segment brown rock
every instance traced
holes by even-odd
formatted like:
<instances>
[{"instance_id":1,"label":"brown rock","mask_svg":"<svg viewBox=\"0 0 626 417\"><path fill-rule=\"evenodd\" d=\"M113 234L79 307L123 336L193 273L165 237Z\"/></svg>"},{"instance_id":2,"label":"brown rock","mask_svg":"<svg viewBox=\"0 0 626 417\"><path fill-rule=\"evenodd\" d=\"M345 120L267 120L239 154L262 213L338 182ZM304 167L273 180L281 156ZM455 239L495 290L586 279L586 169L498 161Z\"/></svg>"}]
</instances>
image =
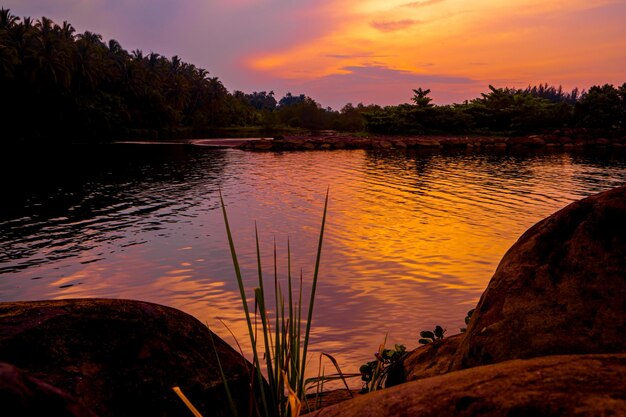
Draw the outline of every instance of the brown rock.
<instances>
[{"instance_id":1,"label":"brown rock","mask_svg":"<svg viewBox=\"0 0 626 417\"><path fill-rule=\"evenodd\" d=\"M573 143L573 140L569 137L563 137L559 138L559 141L562 145L569 144Z\"/></svg>"},{"instance_id":2,"label":"brown rock","mask_svg":"<svg viewBox=\"0 0 626 417\"><path fill-rule=\"evenodd\" d=\"M541 137L547 145L548 144L559 143L560 141L560 139L558 135L544 135Z\"/></svg>"},{"instance_id":3,"label":"brown rock","mask_svg":"<svg viewBox=\"0 0 626 417\"><path fill-rule=\"evenodd\" d=\"M532 227L511 247L502 260L480 300L455 359L452 369L459 369L516 359L558 354L626 352L626 235L626 187L620 187L573 203Z\"/></svg>"},{"instance_id":4,"label":"brown rock","mask_svg":"<svg viewBox=\"0 0 626 417\"><path fill-rule=\"evenodd\" d=\"M418 139L416 142L416 146L420 148L438 148L442 146L440 142L436 140L424 139Z\"/></svg>"},{"instance_id":5,"label":"brown rock","mask_svg":"<svg viewBox=\"0 0 626 417\"><path fill-rule=\"evenodd\" d=\"M263 151L272 150L274 145L273 141L265 140L259 140L257 141L252 141L253 149L259 151Z\"/></svg>"},{"instance_id":6,"label":"brown rock","mask_svg":"<svg viewBox=\"0 0 626 417\"><path fill-rule=\"evenodd\" d=\"M27 371L31 375L65 391L78 398L101 417L178 416L190 413L171 389L178 385L204 415L230 415L229 409L208 329L196 319L178 310L150 303L126 300L82 299L70 300L0 303L0 361L11 363ZM218 354L232 390L243 414L248 403L248 382L246 364L243 358L219 338L214 337Z\"/></svg>"},{"instance_id":7,"label":"brown rock","mask_svg":"<svg viewBox=\"0 0 626 417\"><path fill-rule=\"evenodd\" d=\"M393 147L392 143L385 140L381 140L379 141L374 141L373 143L373 147L376 149L390 149Z\"/></svg>"},{"instance_id":8,"label":"brown rock","mask_svg":"<svg viewBox=\"0 0 626 417\"><path fill-rule=\"evenodd\" d=\"M65 392L25 373L25 372L9 364L0 363L0 402L3 415L29 417L49 416L62 417L96 417L96 415L79 401Z\"/></svg>"},{"instance_id":9,"label":"brown rock","mask_svg":"<svg viewBox=\"0 0 626 417\"><path fill-rule=\"evenodd\" d=\"M588 417L597 416L626 416L626 354L601 355L556 356L526 360L516 360L489 366L484 366L411 382L362 396L323 409L309 415L323 417L417 416L424 417L455 416L459 417L568 416Z\"/></svg>"},{"instance_id":10,"label":"brown rock","mask_svg":"<svg viewBox=\"0 0 626 417\"><path fill-rule=\"evenodd\" d=\"M508 142L511 146L522 145L531 148L536 148L543 147L547 142L540 136L534 135L527 137L522 137L510 138Z\"/></svg>"},{"instance_id":11,"label":"brown rock","mask_svg":"<svg viewBox=\"0 0 626 417\"><path fill-rule=\"evenodd\" d=\"M404 382L416 380L444 374L450 371L450 367L458 348L464 334L460 333L420 347L407 354L402 363L402 366L393 369L388 376L386 385L390 387Z\"/></svg>"}]
</instances>

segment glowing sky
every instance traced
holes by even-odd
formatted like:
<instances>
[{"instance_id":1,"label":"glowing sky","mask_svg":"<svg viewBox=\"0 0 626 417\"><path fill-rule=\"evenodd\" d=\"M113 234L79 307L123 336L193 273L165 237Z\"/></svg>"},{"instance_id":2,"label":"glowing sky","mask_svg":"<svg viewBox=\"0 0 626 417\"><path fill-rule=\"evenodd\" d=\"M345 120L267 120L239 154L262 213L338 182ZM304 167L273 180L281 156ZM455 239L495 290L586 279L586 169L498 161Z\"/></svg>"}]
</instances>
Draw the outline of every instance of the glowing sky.
<instances>
[{"instance_id":1,"label":"glowing sky","mask_svg":"<svg viewBox=\"0 0 626 417\"><path fill-rule=\"evenodd\" d=\"M0 0L0 6L11 9L18 16L49 17L59 23L66 19L80 31L89 30L117 40L128 50L154 51L169 57L176 55L207 70L221 79L229 90L257 91L274 90L279 97L288 91L307 94L326 106L339 108L347 102L359 103L396 104L410 100L412 87L430 88L437 103L444 104L474 98L489 85L519 87L546 82L570 88L609 83L617 85L626 81L626 0L417 0L32 0Z\"/></svg>"}]
</instances>

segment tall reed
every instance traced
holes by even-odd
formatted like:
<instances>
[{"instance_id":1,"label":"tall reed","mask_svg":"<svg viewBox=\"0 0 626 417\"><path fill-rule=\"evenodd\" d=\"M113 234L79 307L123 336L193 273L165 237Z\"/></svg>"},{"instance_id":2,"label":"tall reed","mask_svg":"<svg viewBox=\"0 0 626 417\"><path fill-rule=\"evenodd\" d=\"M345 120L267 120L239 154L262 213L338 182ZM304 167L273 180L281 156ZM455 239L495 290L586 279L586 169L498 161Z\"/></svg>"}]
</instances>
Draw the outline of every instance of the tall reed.
<instances>
[{"instance_id":1,"label":"tall reed","mask_svg":"<svg viewBox=\"0 0 626 417\"><path fill-rule=\"evenodd\" d=\"M258 286L254 291L255 310L254 318L249 309L244 283L229 223L225 204L220 191L220 200L230 249L252 348L254 372L257 380L260 404L258 410L259 415L263 417L297 417L300 413L306 394L306 383L305 378L307 354L317 285L329 195L327 190L323 212L307 314L303 321L302 284L303 278L301 272L297 300L293 293L293 280L291 272L291 250L289 241L287 247L287 300L278 279L276 245L274 241L274 294L275 302L272 325L272 311L267 307L261 259L258 232L255 224L255 236L258 277ZM267 386L263 380L262 363L264 363L267 377ZM259 331L257 317L260 321L260 336Z\"/></svg>"}]
</instances>

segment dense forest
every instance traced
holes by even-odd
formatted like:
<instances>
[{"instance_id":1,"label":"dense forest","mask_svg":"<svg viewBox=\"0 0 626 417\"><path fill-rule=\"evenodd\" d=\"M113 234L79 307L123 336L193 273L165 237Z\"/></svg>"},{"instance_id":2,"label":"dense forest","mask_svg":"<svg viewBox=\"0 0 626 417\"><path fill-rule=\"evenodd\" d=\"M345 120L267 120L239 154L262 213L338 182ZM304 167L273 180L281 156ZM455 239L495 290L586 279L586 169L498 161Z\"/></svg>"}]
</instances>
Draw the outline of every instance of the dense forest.
<instances>
[{"instance_id":1,"label":"dense forest","mask_svg":"<svg viewBox=\"0 0 626 417\"><path fill-rule=\"evenodd\" d=\"M145 54L139 50L128 52L115 40L104 41L102 36L91 32L77 33L71 24L64 22L60 25L45 17L37 20L16 17L8 10L0 8L0 76L2 137L17 140L105 140L129 138L149 139L199 137L223 133L224 129L275 132L291 129L332 130L386 134L469 133L517 135L564 127L582 127L621 130L626 128L626 83L618 87L611 85L593 86L587 91L567 91L547 84L520 89L492 87L478 98L458 104L436 106L431 103L430 90L419 88L413 90L412 104L389 106L347 104L340 110L325 108L308 96L287 94L277 101L273 92L229 92L218 78L210 76L206 70L184 62L177 56L168 58L153 52Z\"/></svg>"}]
</instances>

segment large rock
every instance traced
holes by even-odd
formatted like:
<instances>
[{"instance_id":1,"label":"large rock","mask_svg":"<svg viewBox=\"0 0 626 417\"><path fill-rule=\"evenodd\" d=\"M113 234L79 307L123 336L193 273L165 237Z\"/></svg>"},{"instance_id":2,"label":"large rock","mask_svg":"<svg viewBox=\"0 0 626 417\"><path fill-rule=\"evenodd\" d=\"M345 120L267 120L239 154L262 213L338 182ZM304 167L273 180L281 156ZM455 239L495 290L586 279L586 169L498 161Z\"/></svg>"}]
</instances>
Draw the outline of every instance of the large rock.
<instances>
[{"instance_id":1,"label":"large rock","mask_svg":"<svg viewBox=\"0 0 626 417\"><path fill-rule=\"evenodd\" d=\"M208 329L196 319L178 310L150 303L124 300L83 299L76 300L0 303L0 361L7 362L27 371L33 376L67 392L78 398L101 417L175 416L188 415L188 411L172 390L172 386L179 386L204 416L230 415L223 385ZM214 336L219 357L242 415L247 415L246 406L249 402L248 363L222 340Z\"/></svg>"},{"instance_id":2,"label":"large rock","mask_svg":"<svg viewBox=\"0 0 626 417\"><path fill-rule=\"evenodd\" d=\"M620 187L573 203L532 227L513 245L503 258L479 303L454 361L453 370L517 359L559 354L626 352L626 187Z\"/></svg>"},{"instance_id":3,"label":"large rock","mask_svg":"<svg viewBox=\"0 0 626 417\"><path fill-rule=\"evenodd\" d=\"M95 414L77 400L61 390L31 376L10 364L0 363L0 402L2 409L2 415L28 417L50 416L61 417L97 417Z\"/></svg>"},{"instance_id":4,"label":"large rock","mask_svg":"<svg viewBox=\"0 0 626 417\"><path fill-rule=\"evenodd\" d=\"M544 417L553 416L626 416L626 354L608 354L604 355L586 355L556 356L526 360L517 360L459 371L411 382L363 396L313 412L311 416L328 417L409 416L432 417L451 416L511 417L532 416Z\"/></svg>"}]
</instances>

